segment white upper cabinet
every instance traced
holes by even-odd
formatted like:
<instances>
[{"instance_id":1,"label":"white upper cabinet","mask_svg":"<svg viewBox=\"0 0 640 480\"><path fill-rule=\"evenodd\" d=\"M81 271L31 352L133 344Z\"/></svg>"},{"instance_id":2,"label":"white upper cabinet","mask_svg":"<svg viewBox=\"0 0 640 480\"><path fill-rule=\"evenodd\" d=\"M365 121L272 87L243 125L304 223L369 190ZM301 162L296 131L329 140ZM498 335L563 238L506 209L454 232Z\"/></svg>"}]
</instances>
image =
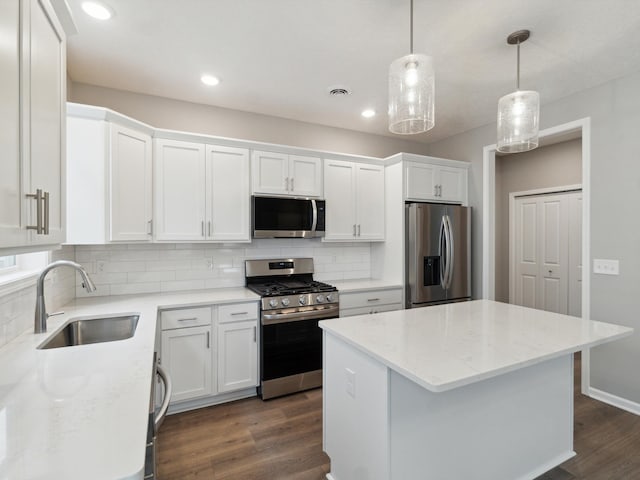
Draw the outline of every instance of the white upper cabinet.
<instances>
[{"instance_id":1,"label":"white upper cabinet","mask_svg":"<svg viewBox=\"0 0 640 480\"><path fill-rule=\"evenodd\" d=\"M468 165L458 161L439 159L433 159L439 163L429 163L429 157L425 157L425 162L406 161L404 166L405 182L405 200L430 201L448 203L456 203L467 205L468 201Z\"/></svg>"},{"instance_id":2,"label":"white upper cabinet","mask_svg":"<svg viewBox=\"0 0 640 480\"><path fill-rule=\"evenodd\" d=\"M200 144L174 140L156 139L154 153L156 241L195 241L250 242L250 234L249 153L247 149Z\"/></svg>"},{"instance_id":3,"label":"white upper cabinet","mask_svg":"<svg viewBox=\"0 0 640 480\"><path fill-rule=\"evenodd\" d=\"M252 151L252 194L287 195L305 197L320 197L322 193L322 160L316 157L312 157L260 151Z\"/></svg>"},{"instance_id":4,"label":"white upper cabinet","mask_svg":"<svg viewBox=\"0 0 640 480\"><path fill-rule=\"evenodd\" d=\"M66 73L65 34L48 0L25 0L21 2L2 2L0 9L0 24L3 42L0 64L2 71L0 82L0 96L2 107L0 111L0 144L3 154L0 170L0 252L7 254L28 248L42 250L59 244L65 240L65 184L63 176L65 161L65 129Z\"/></svg>"},{"instance_id":5,"label":"white upper cabinet","mask_svg":"<svg viewBox=\"0 0 640 480\"><path fill-rule=\"evenodd\" d=\"M111 127L110 196L111 201L110 236L110 241L147 241L151 240L152 222L152 144L150 136L112 123Z\"/></svg>"},{"instance_id":6,"label":"white upper cabinet","mask_svg":"<svg viewBox=\"0 0 640 480\"><path fill-rule=\"evenodd\" d=\"M250 242L250 200L249 177L249 154L247 149L206 145L206 173L207 183L206 190L207 238L216 241L243 241Z\"/></svg>"},{"instance_id":7,"label":"white upper cabinet","mask_svg":"<svg viewBox=\"0 0 640 480\"><path fill-rule=\"evenodd\" d=\"M91 107L70 105L67 121L67 220L68 224L67 243L76 244L102 244L112 242L151 242L152 214L152 143L148 130L144 132L99 119L86 117L105 111Z\"/></svg>"},{"instance_id":8,"label":"white upper cabinet","mask_svg":"<svg viewBox=\"0 0 640 480\"><path fill-rule=\"evenodd\" d=\"M165 241L183 241L204 240L206 235L205 220L206 215L205 208L206 181L205 172L205 145L181 141L161 139L155 139L154 154L155 197L155 216L156 222L155 239Z\"/></svg>"},{"instance_id":9,"label":"white upper cabinet","mask_svg":"<svg viewBox=\"0 0 640 480\"><path fill-rule=\"evenodd\" d=\"M385 216L384 192L385 188L384 173L384 167L379 165L361 164L336 160L326 160L324 170L326 210L326 224L325 241L375 241L384 240L385 226Z\"/></svg>"}]
</instances>

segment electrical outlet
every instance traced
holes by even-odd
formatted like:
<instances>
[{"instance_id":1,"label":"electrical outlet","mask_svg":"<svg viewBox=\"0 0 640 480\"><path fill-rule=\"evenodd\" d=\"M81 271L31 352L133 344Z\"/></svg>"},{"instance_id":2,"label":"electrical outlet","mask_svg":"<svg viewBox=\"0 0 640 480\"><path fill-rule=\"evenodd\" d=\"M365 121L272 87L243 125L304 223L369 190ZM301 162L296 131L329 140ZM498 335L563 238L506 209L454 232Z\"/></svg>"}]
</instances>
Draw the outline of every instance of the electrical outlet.
<instances>
[{"instance_id":1,"label":"electrical outlet","mask_svg":"<svg viewBox=\"0 0 640 480\"><path fill-rule=\"evenodd\" d=\"M593 259L593 271L595 274L614 275L619 275L619 260L601 259Z\"/></svg>"},{"instance_id":2,"label":"electrical outlet","mask_svg":"<svg viewBox=\"0 0 640 480\"><path fill-rule=\"evenodd\" d=\"M96 273L104 273L106 269L106 266L107 262L103 260L98 260L96 263Z\"/></svg>"},{"instance_id":3,"label":"electrical outlet","mask_svg":"<svg viewBox=\"0 0 640 480\"><path fill-rule=\"evenodd\" d=\"M351 397L355 398L356 393L355 392L355 387L356 375L354 371L348 368L345 369L346 374L346 378L347 382L346 387L347 395L348 393Z\"/></svg>"}]
</instances>

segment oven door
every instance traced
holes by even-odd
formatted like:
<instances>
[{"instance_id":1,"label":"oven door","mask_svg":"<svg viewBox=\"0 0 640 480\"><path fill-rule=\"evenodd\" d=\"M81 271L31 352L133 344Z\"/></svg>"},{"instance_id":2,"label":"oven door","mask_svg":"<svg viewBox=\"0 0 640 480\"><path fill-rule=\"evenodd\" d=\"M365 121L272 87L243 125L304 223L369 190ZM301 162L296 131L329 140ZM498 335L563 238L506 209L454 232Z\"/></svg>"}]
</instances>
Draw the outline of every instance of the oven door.
<instances>
[{"instance_id":1,"label":"oven door","mask_svg":"<svg viewBox=\"0 0 640 480\"><path fill-rule=\"evenodd\" d=\"M285 314L277 312L263 312L261 330L261 394L264 399L284 394L321 386L322 354L322 331L318 325L319 320L338 317L338 306L333 306L318 310L310 310Z\"/></svg>"},{"instance_id":2,"label":"oven door","mask_svg":"<svg viewBox=\"0 0 640 480\"><path fill-rule=\"evenodd\" d=\"M311 199L282 198L253 196L252 206L253 238L308 238L324 235L324 201Z\"/></svg>"}]
</instances>

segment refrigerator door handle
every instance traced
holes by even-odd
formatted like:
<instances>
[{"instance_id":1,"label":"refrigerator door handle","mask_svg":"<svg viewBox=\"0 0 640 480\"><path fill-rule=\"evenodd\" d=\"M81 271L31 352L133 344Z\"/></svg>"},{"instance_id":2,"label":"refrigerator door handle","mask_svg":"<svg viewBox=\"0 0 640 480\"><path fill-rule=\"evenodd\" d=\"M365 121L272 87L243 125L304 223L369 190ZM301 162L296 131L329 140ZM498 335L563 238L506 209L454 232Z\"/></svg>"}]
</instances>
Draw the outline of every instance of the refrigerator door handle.
<instances>
[{"instance_id":1,"label":"refrigerator door handle","mask_svg":"<svg viewBox=\"0 0 640 480\"><path fill-rule=\"evenodd\" d=\"M451 286L453 278L453 270L455 259L455 252L454 237L451 224L451 221L448 215L444 217L446 221L447 255L447 271L446 276L447 278L446 289L449 289Z\"/></svg>"},{"instance_id":2,"label":"refrigerator door handle","mask_svg":"<svg viewBox=\"0 0 640 480\"><path fill-rule=\"evenodd\" d=\"M447 269L446 265L448 252L447 253L446 226L446 219L444 215L441 220L439 239L438 254L440 258L440 284L442 288L446 289L447 281Z\"/></svg>"}]
</instances>

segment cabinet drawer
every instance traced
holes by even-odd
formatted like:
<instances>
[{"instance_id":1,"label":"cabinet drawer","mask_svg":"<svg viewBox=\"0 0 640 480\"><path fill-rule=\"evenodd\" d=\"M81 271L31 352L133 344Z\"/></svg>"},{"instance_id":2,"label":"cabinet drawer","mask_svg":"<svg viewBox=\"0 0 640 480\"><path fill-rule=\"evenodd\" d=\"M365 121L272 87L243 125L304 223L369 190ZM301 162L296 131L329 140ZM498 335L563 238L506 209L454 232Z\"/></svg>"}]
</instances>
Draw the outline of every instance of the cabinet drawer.
<instances>
[{"instance_id":1,"label":"cabinet drawer","mask_svg":"<svg viewBox=\"0 0 640 480\"><path fill-rule=\"evenodd\" d=\"M382 290L348 293L340 293L340 306L341 310L344 309L375 306L380 305L398 303L402 304L402 289L391 289L387 290Z\"/></svg>"},{"instance_id":2,"label":"cabinet drawer","mask_svg":"<svg viewBox=\"0 0 640 480\"><path fill-rule=\"evenodd\" d=\"M249 320L256 320L258 317L258 302L247 302L238 304L220 305L218 308L218 323L225 323Z\"/></svg>"},{"instance_id":3,"label":"cabinet drawer","mask_svg":"<svg viewBox=\"0 0 640 480\"><path fill-rule=\"evenodd\" d=\"M212 312L211 307L204 307L200 308L196 308L161 311L161 326L162 330L167 330L179 328L199 326L210 326L212 322Z\"/></svg>"},{"instance_id":4,"label":"cabinet drawer","mask_svg":"<svg viewBox=\"0 0 640 480\"><path fill-rule=\"evenodd\" d=\"M356 308L342 309L341 307L340 313L340 317L346 317L358 315L362 315L392 311L401 310L403 309L402 304L399 303L395 304L388 304L377 306L362 307Z\"/></svg>"}]
</instances>

